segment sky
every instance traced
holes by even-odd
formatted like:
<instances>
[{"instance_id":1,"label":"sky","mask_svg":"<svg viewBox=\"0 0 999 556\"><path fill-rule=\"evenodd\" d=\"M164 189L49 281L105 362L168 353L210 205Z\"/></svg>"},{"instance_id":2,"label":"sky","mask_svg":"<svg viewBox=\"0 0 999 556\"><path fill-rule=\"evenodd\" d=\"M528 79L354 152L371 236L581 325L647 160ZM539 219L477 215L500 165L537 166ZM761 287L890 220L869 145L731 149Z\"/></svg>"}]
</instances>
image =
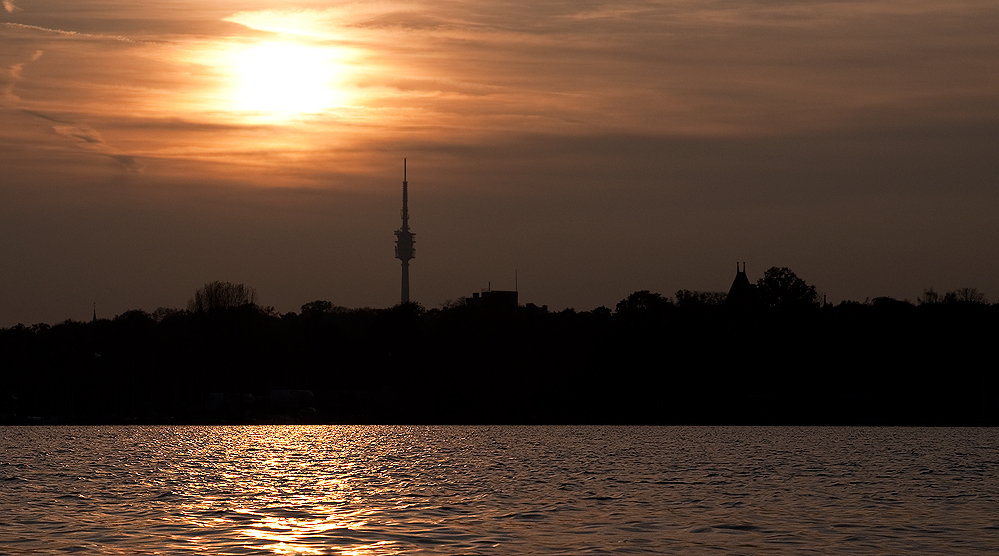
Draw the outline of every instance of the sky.
<instances>
[{"instance_id":1,"label":"sky","mask_svg":"<svg viewBox=\"0 0 999 556\"><path fill-rule=\"evenodd\" d=\"M815 1L769 0L568 1L388 0L346 2L3 0L0 12L0 326L74 320L114 316L130 309L183 308L196 289L211 280L232 281L256 288L260 302L285 313L320 298L347 307L387 307L399 302L400 265L392 250L400 219L403 158L408 159L410 226L416 234L416 257L411 263L411 296L428 309L484 289L519 289L521 302L582 310L614 305L633 291L728 290L740 260L754 280L769 266L789 267L833 302L886 296L914 300L926 289L977 288L999 302L999 4L992 0Z\"/></svg>"}]
</instances>

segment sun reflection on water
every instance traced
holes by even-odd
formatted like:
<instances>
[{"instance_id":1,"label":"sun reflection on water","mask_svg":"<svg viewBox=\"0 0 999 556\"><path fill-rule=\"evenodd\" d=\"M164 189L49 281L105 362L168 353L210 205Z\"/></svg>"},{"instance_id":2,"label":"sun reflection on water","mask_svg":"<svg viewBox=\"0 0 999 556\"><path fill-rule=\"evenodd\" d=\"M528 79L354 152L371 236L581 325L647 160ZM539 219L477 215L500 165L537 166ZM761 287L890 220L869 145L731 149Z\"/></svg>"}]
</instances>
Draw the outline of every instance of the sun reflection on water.
<instances>
[{"instance_id":1,"label":"sun reflection on water","mask_svg":"<svg viewBox=\"0 0 999 556\"><path fill-rule=\"evenodd\" d=\"M356 474L357 466L350 462L359 455L358 444L342 437L349 432L340 427L265 427L215 428L196 459L212 463L188 469L187 503L183 508L183 515L202 532L194 541L209 551L215 537L236 536L245 549L277 554L323 554L331 552L356 555L393 554L398 551L395 541L380 539L367 520L372 508L356 503L364 496L378 495L380 489Z\"/></svg>"},{"instance_id":2,"label":"sun reflection on water","mask_svg":"<svg viewBox=\"0 0 999 556\"><path fill-rule=\"evenodd\" d=\"M301 554L306 555L328 553L331 547L340 548L341 554L362 555L385 554L391 542L383 541L354 545L351 539L342 539L337 543L338 537L350 536L354 528L363 526L365 522L355 523L330 517L325 519L308 519L267 517L254 522L251 528L242 529L240 533L253 540L264 542L258 548L278 554Z\"/></svg>"}]
</instances>

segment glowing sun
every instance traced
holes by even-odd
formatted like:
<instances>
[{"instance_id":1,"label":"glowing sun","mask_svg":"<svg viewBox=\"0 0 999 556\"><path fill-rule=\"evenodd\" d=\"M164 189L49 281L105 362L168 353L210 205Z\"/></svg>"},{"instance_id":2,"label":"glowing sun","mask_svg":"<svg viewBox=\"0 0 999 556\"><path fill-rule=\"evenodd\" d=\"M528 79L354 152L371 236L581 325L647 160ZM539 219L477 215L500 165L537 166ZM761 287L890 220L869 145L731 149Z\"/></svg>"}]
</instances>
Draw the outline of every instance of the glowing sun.
<instances>
[{"instance_id":1,"label":"glowing sun","mask_svg":"<svg viewBox=\"0 0 999 556\"><path fill-rule=\"evenodd\" d=\"M331 48L291 42L263 42L234 52L230 67L234 74L230 98L232 108L239 111L256 112L266 116L282 117L320 113L340 103L342 95L338 88L342 71L337 51Z\"/></svg>"}]
</instances>

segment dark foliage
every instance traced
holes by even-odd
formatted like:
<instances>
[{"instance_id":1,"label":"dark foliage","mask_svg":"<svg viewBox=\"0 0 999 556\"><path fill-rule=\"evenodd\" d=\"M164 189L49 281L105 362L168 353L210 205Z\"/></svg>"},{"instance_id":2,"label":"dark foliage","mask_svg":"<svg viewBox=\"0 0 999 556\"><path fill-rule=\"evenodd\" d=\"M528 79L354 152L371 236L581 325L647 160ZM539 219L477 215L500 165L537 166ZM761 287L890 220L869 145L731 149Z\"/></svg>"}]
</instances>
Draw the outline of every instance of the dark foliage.
<instances>
[{"instance_id":1,"label":"dark foliage","mask_svg":"<svg viewBox=\"0 0 999 556\"><path fill-rule=\"evenodd\" d=\"M207 284L197 290L194 296L188 303L188 311L200 313L230 309L249 305L256 304L257 298L255 289L244 285L227 282L214 281Z\"/></svg>"},{"instance_id":2,"label":"dark foliage","mask_svg":"<svg viewBox=\"0 0 999 556\"><path fill-rule=\"evenodd\" d=\"M714 292L692 291L683 289L676 292L675 297L677 307L686 309L691 308L718 307L722 306L725 302L727 296L727 292Z\"/></svg>"},{"instance_id":3,"label":"dark foliage","mask_svg":"<svg viewBox=\"0 0 999 556\"><path fill-rule=\"evenodd\" d=\"M673 304L671 301L660 294L646 290L641 290L633 293L617 304L616 309L617 314L622 315L634 315L652 313L661 313Z\"/></svg>"},{"instance_id":4,"label":"dark foliage","mask_svg":"<svg viewBox=\"0 0 999 556\"><path fill-rule=\"evenodd\" d=\"M765 305L774 309L783 310L798 310L818 307L818 298L815 286L808 284L787 267L772 267L764 272L764 277L757 281L757 291L760 301Z\"/></svg>"},{"instance_id":5,"label":"dark foliage","mask_svg":"<svg viewBox=\"0 0 999 556\"><path fill-rule=\"evenodd\" d=\"M719 295L678 294L678 304L650 291L635 292L611 310L550 312L546 308L456 304L429 310L412 303L385 309L347 309L319 300L304 305L300 313L276 314L249 303L203 311L130 311L110 320L0 329L0 423L133 423L378 422L606 423L999 424L997 380L986 351L999 331L999 308L973 300L911 303L888 298L816 308L813 289L779 268L765 285L785 292L773 306L810 308L806 311L736 310L718 303Z\"/></svg>"}]
</instances>

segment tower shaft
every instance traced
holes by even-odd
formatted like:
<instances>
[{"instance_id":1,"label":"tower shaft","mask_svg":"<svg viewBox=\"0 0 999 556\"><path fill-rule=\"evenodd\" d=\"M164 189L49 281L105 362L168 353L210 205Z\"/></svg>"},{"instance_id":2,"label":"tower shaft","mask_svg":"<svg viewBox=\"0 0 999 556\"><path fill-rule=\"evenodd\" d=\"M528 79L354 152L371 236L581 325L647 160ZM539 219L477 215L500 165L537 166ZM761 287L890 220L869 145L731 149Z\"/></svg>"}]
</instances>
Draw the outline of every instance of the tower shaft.
<instances>
[{"instance_id":1,"label":"tower shaft","mask_svg":"<svg viewBox=\"0 0 999 556\"><path fill-rule=\"evenodd\" d=\"M409 262L403 260L401 270L401 303L407 303L410 301L409 288Z\"/></svg>"}]
</instances>

